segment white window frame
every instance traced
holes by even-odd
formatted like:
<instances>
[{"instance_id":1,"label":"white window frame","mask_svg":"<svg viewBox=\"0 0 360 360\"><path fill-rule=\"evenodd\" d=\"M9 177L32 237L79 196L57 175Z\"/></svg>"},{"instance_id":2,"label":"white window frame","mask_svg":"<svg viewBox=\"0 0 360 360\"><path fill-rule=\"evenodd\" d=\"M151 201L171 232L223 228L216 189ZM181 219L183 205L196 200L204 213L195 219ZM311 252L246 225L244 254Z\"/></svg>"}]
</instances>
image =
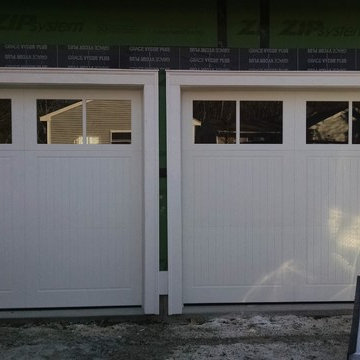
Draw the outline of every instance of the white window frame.
<instances>
[{"instance_id":1,"label":"white window frame","mask_svg":"<svg viewBox=\"0 0 360 360\"><path fill-rule=\"evenodd\" d=\"M159 314L159 292L158 288L159 264L159 233L158 229L159 217L159 209L158 202L159 196L158 165L158 72L149 70L77 69L46 69L24 68L18 69L0 68L0 87L12 89L20 89L28 87L39 89L46 87L73 88L87 88L138 89L142 90L143 119L143 170L144 178L143 185L144 213L143 230L144 237L143 246L143 313L148 314ZM4 145L14 147L13 143Z\"/></svg>"},{"instance_id":2,"label":"white window frame","mask_svg":"<svg viewBox=\"0 0 360 360\"><path fill-rule=\"evenodd\" d=\"M182 195L181 191L182 171L182 141L181 137L182 131L181 121L182 91L188 90L201 91L217 90L220 95L223 91L234 90L242 91L251 90L263 91L280 90L333 90L337 89L346 90L360 90L360 73L351 71L343 72L339 71L329 72L298 71L294 72L274 71L249 72L233 71L203 71L181 70L170 70L166 73L167 123L167 146L168 210L168 296L169 314L179 314L183 312L182 287L182 266L183 262L182 255ZM247 146L252 146L252 144L241 144Z\"/></svg>"}]
</instances>

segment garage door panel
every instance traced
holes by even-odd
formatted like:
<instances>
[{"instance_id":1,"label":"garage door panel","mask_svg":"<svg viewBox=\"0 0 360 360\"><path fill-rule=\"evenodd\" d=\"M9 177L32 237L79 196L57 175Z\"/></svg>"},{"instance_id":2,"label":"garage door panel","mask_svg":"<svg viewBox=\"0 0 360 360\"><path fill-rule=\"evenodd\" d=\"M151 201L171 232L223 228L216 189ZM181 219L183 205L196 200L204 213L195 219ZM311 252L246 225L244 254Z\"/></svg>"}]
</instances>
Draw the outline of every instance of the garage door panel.
<instances>
[{"instance_id":1,"label":"garage door panel","mask_svg":"<svg viewBox=\"0 0 360 360\"><path fill-rule=\"evenodd\" d=\"M256 156L235 151L194 151L184 151L184 160L183 205L185 210L183 215L184 277L184 302L217 302L225 296L220 293L229 291L237 296L226 298L228 302L245 301L249 286L260 286L259 290L252 293L251 298L256 299L257 294L263 293L262 286L274 286L274 292L271 296L272 300L277 293L277 301L286 301L288 294L283 294L280 286L290 281L293 272L288 270L294 265L292 235L293 228L284 226L289 216L293 215L293 205L288 196L293 176L286 168L290 157L279 154L271 156L263 153ZM223 289L214 291L215 297L209 297L211 286Z\"/></svg>"},{"instance_id":2,"label":"garage door panel","mask_svg":"<svg viewBox=\"0 0 360 360\"><path fill-rule=\"evenodd\" d=\"M134 293L132 289L124 289L120 292L116 289L106 289L102 290L92 289L78 289L69 291L65 290L41 290L34 293L31 292L27 294L27 302L26 307L31 308L52 308L75 307L92 307L121 306L142 306L141 302L138 303L134 302Z\"/></svg>"},{"instance_id":3,"label":"garage door panel","mask_svg":"<svg viewBox=\"0 0 360 360\"><path fill-rule=\"evenodd\" d=\"M194 281L193 285L200 286L208 285L235 286L256 284L277 285L281 285L283 278L283 273L282 269L283 261L282 251L276 251L277 242L282 241L283 237L283 229L279 228L275 229L253 229L249 227L231 227L227 228L198 228L194 230L194 235L189 242L194 244ZM265 247L262 239L267 238L267 244Z\"/></svg>"},{"instance_id":4,"label":"garage door panel","mask_svg":"<svg viewBox=\"0 0 360 360\"><path fill-rule=\"evenodd\" d=\"M299 229L298 234L302 233L303 247L303 276L298 285L299 298L308 301L312 298L325 302L327 298L333 301L352 300L356 275L360 270L359 257L360 253L359 249L360 227L359 185L360 163L355 152L339 154L322 150L318 152L312 151L303 153L298 173L300 178L299 185L297 191L303 194L303 201L298 203L298 213L303 213L303 229ZM302 238L298 236L298 244Z\"/></svg>"},{"instance_id":5,"label":"garage door panel","mask_svg":"<svg viewBox=\"0 0 360 360\"><path fill-rule=\"evenodd\" d=\"M237 287L222 286L214 287L216 286L206 287L194 287L190 289L191 293L191 298L184 296L183 300L185 305L200 303L251 303L274 302L279 302L279 293L283 294L281 301L286 302L293 301L294 295L292 289L273 286L258 285L253 285L247 286L235 286ZM204 301L205 297L207 299L216 299L216 301Z\"/></svg>"},{"instance_id":6,"label":"garage door panel","mask_svg":"<svg viewBox=\"0 0 360 360\"><path fill-rule=\"evenodd\" d=\"M241 156L228 158L225 153L222 157L200 156L196 152L193 156L189 155L185 157L186 166L191 166L191 172L184 170L186 181L186 192L194 191L191 196L184 195L184 201L191 206L190 214L193 210L194 223L198 225L212 225L236 226L240 223L245 225L249 224L258 225L269 224L280 226L283 221L283 192L285 187L284 178L284 162L287 160L282 157L245 157Z\"/></svg>"},{"instance_id":7,"label":"garage door panel","mask_svg":"<svg viewBox=\"0 0 360 360\"><path fill-rule=\"evenodd\" d=\"M0 263L1 263L2 270L0 274L0 303L4 308L19 307L23 307L25 297L24 282L20 275L23 273L23 236L24 228L13 229L8 227L1 229Z\"/></svg>"},{"instance_id":8,"label":"garage door panel","mask_svg":"<svg viewBox=\"0 0 360 360\"><path fill-rule=\"evenodd\" d=\"M95 289L118 288L118 289L131 287L133 283L131 275L131 265L128 258L132 253L127 244L119 244L119 231L109 231L105 229L88 230L86 231L82 228L69 228L68 231L61 234L54 229L40 229L38 245L39 256L38 269L39 289L43 290L91 288ZM123 230L121 236L126 237L129 241L133 240L130 234ZM79 240L86 238L86 240Z\"/></svg>"},{"instance_id":9,"label":"garage door panel","mask_svg":"<svg viewBox=\"0 0 360 360\"><path fill-rule=\"evenodd\" d=\"M28 213L36 212L30 227L33 235L28 240L32 245L30 251L33 271L30 301L37 306L52 306L61 292L65 294L66 306L76 306L78 296L83 297L83 306L122 305L141 305L141 236L142 232L141 223L141 186L140 155L117 156L105 153L74 155L52 151L50 155L40 154L36 151L28 154L28 162L37 171L32 171L33 178L29 178L28 187L36 189L27 209ZM100 303L96 303L97 298L101 299ZM102 298L97 294L102 292Z\"/></svg>"},{"instance_id":10,"label":"garage door panel","mask_svg":"<svg viewBox=\"0 0 360 360\"><path fill-rule=\"evenodd\" d=\"M61 154L54 156L37 157L37 179L39 218L42 226L65 226L89 227L106 226L110 228L128 225L131 220L132 208L138 206L139 199L134 201L131 195L136 197L138 193L132 185L141 182L135 175L132 163L137 160L130 156L124 157L99 156L95 157L84 156L76 157L68 157Z\"/></svg>"},{"instance_id":11,"label":"garage door panel","mask_svg":"<svg viewBox=\"0 0 360 360\"><path fill-rule=\"evenodd\" d=\"M24 300L24 288L25 282L22 276L24 268L24 221L23 217L24 211L24 205L22 196L24 195L23 166L24 165L22 152L16 151L8 151L0 157L0 221L1 236L0 247L0 262L1 266L0 277L0 303L5 307L22 307Z\"/></svg>"},{"instance_id":12,"label":"garage door panel","mask_svg":"<svg viewBox=\"0 0 360 360\"><path fill-rule=\"evenodd\" d=\"M299 286L295 288L295 297L296 301L301 302L336 302L353 301L355 288L353 284L343 285L320 285L316 284L318 285Z\"/></svg>"},{"instance_id":13,"label":"garage door panel","mask_svg":"<svg viewBox=\"0 0 360 360\"><path fill-rule=\"evenodd\" d=\"M209 298L207 294L212 292L208 289L205 293L201 290L207 287L222 288L216 292L222 299L224 295L220 293L229 290L231 294L236 293L236 297L227 296L227 302L238 302L247 301L245 295L254 287L260 287L257 291L251 292L253 301L267 301L260 297L256 297L256 294L263 294L264 290L260 288L264 286L271 294L271 301L287 301L291 299L289 293L293 294L292 285L293 274L299 271L293 253L287 250L283 244L293 237L293 228L259 229L255 230L249 227L232 227L220 229L213 228L195 229L194 236L190 236L188 231L184 231L184 236L188 236L188 246L194 245L194 256L187 252L187 259L184 268L184 301L189 303L198 302L220 302L217 297ZM191 268L191 272L186 270Z\"/></svg>"},{"instance_id":14,"label":"garage door panel","mask_svg":"<svg viewBox=\"0 0 360 360\"><path fill-rule=\"evenodd\" d=\"M342 240L335 240L327 227L310 227L307 232L307 264L306 268L307 280L307 284L331 285L336 284L353 284L359 269L358 259L359 253L346 243L342 244ZM353 234L349 233L338 234L341 236L351 238Z\"/></svg>"}]
</instances>

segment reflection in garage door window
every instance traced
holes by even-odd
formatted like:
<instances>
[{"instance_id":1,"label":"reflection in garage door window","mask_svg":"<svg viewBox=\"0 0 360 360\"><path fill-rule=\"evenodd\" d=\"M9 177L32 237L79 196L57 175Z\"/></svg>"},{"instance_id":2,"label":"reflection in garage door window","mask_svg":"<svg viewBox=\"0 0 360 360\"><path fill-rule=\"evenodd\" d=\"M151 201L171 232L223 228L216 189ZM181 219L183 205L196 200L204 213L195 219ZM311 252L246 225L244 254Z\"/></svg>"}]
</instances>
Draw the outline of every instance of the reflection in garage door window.
<instances>
[{"instance_id":1,"label":"reflection in garage door window","mask_svg":"<svg viewBox=\"0 0 360 360\"><path fill-rule=\"evenodd\" d=\"M108 144L131 144L131 100L86 100L86 113L87 135L87 143Z\"/></svg>"},{"instance_id":2,"label":"reflection in garage door window","mask_svg":"<svg viewBox=\"0 0 360 360\"><path fill-rule=\"evenodd\" d=\"M0 143L3 144L11 144L12 142L12 138L11 117L11 100L9 99L0 99Z\"/></svg>"},{"instance_id":3,"label":"reflection in garage door window","mask_svg":"<svg viewBox=\"0 0 360 360\"><path fill-rule=\"evenodd\" d=\"M306 104L306 129L307 127L306 140L307 144L348 144L348 132L349 126L348 115L349 111L348 102L340 101L308 101Z\"/></svg>"},{"instance_id":4,"label":"reflection in garage door window","mask_svg":"<svg viewBox=\"0 0 360 360\"><path fill-rule=\"evenodd\" d=\"M253 143L258 144L262 143L267 144L282 144L283 116L283 107L281 101L240 101L240 143Z\"/></svg>"},{"instance_id":5,"label":"reflection in garage door window","mask_svg":"<svg viewBox=\"0 0 360 360\"><path fill-rule=\"evenodd\" d=\"M211 101L197 100L193 102L193 117L192 121L193 125L193 133L194 143L199 144L232 144L236 143L236 101Z\"/></svg>"},{"instance_id":6,"label":"reflection in garage door window","mask_svg":"<svg viewBox=\"0 0 360 360\"><path fill-rule=\"evenodd\" d=\"M82 121L82 100L64 100L42 99L37 101L37 136L39 144L77 144L82 143L83 132Z\"/></svg>"},{"instance_id":7,"label":"reflection in garage door window","mask_svg":"<svg viewBox=\"0 0 360 360\"><path fill-rule=\"evenodd\" d=\"M360 102L353 102L352 107L352 143L355 144L360 144Z\"/></svg>"}]
</instances>

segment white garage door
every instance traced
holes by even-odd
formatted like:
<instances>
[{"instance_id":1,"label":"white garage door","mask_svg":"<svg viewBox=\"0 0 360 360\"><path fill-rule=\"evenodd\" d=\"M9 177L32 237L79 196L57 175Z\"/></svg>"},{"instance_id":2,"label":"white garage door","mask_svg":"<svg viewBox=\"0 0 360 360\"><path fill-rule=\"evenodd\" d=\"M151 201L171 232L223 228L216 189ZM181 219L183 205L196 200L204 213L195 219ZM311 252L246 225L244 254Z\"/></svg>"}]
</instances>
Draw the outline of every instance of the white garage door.
<instances>
[{"instance_id":1,"label":"white garage door","mask_svg":"<svg viewBox=\"0 0 360 360\"><path fill-rule=\"evenodd\" d=\"M0 308L142 305L143 239L143 183L142 94L140 90L117 90L53 89L0 90L0 226L1 230L0 255Z\"/></svg>"},{"instance_id":2,"label":"white garage door","mask_svg":"<svg viewBox=\"0 0 360 360\"><path fill-rule=\"evenodd\" d=\"M275 302L310 301L353 301L355 277L359 270L360 208L360 125L360 98L358 94L344 91L231 91L208 91L184 91L182 95L182 183L182 224L183 284L182 300L184 304L206 303Z\"/></svg>"}]
</instances>

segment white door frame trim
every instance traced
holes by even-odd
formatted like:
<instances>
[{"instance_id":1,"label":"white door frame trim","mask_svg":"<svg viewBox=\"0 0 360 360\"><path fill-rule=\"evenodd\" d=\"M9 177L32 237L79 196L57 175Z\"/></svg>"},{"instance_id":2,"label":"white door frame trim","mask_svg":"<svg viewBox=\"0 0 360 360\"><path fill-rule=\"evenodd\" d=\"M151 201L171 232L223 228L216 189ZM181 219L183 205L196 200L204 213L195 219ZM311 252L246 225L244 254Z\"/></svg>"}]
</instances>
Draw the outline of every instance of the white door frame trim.
<instances>
[{"instance_id":1,"label":"white door frame trim","mask_svg":"<svg viewBox=\"0 0 360 360\"><path fill-rule=\"evenodd\" d=\"M181 123L181 91L186 89L201 90L211 89L226 90L236 89L234 90L255 89L260 90L275 89L279 90L294 89L328 90L335 89L360 89L360 73L351 71L343 72L322 72L296 71L292 72L276 71L247 72L229 71L201 71L171 70L166 72L166 80L167 88L166 92L167 104L167 141L168 209L168 268L169 314L179 314L183 312L183 300L182 289L183 285L182 272L182 193L181 188L182 174Z\"/></svg>"},{"instance_id":2,"label":"white door frame trim","mask_svg":"<svg viewBox=\"0 0 360 360\"><path fill-rule=\"evenodd\" d=\"M159 262L159 199L158 160L158 72L145 70L125 70L100 69L44 69L26 68L16 69L0 68L0 87L44 87L48 86L55 87L101 87L125 89L130 88L138 88L143 90L143 129L144 133L143 142L143 172L144 176L143 187L144 208L143 213L144 217L143 230L144 237L143 242L143 310L144 314L159 314L159 295L158 284Z\"/></svg>"}]
</instances>

